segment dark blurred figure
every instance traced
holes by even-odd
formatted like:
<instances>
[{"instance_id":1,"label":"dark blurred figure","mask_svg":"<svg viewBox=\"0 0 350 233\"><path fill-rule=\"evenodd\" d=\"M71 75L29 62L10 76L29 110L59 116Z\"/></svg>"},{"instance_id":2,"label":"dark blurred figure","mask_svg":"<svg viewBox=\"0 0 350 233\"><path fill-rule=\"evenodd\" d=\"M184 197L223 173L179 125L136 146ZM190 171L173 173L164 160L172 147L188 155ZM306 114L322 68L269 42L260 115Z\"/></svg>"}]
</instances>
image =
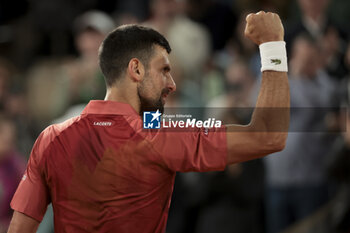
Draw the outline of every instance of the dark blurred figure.
<instances>
[{"instance_id":1,"label":"dark blurred figure","mask_svg":"<svg viewBox=\"0 0 350 233\"><path fill-rule=\"evenodd\" d=\"M35 1L28 1L28 11L12 23L11 28L11 32L12 36L11 41L11 55L16 65L22 69L28 69L35 62L38 57L53 55L54 56L65 56L65 54L72 52L72 37L70 31L70 26L75 15L79 13L78 8L90 5L92 0L86 0L84 5L82 1L76 2L77 4L67 0L37 0Z\"/></svg>"},{"instance_id":2,"label":"dark blurred figure","mask_svg":"<svg viewBox=\"0 0 350 233\"><path fill-rule=\"evenodd\" d=\"M254 45L251 41L247 40L243 33L246 23L246 17L249 12L243 12L240 16L236 27L233 34L222 50L218 51L214 54L214 64L223 69L227 69L230 64L235 62L239 60L243 60L248 63L250 69L256 77L260 75L260 70L261 66L260 55L258 49L258 47Z\"/></svg>"},{"instance_id":3,"label":"dark blurred figure","mask_svg":"<svg viewBox=\"0 0 350 233\"><path fill-rule=\"evenodd\" d=\"M67 64L68 73L70 84L70 88L71 104L82 103L87 103L92 98L99 99L103 99L105 94L105 87L103 76L98 66L98 50L100 45L107 34L115 28L115 24L110 16L100 11L89 11L76 18L74 22L75 36L75 45L79 53L79 57L71 61Z\"/></svg>"},{"instance_id":4,"label":"dark blurred figure","mask_svg":"<svg viewBox=\"0 0 350 233\"><path fill-rule=\"evenodd\" d=\"M14 69L13 65L6 60L2 58L0 58L0 110L3 110L5 107L7 99L9 95L9 91L11 78L13 73L14 73Z\"/></svg>"},{"instance_id":5,"label":"dark blurred figure","mask_svg":"<svg viewBox=\"0 0 350 233\"><path fill-rule=\"evenodd\" d=\"M177 86L180 91L176 94L182 107L194 107L203 106L203 102L201 96L197 94L201 92L201 87L204 67L210 57L211 52L210 39L210 35L204 26L186 16L185 11L185 2L173 0L150 0L151 12L151 16L144 24L156 29L164 35L172 46L171 59L176 69L181 70L181 80L177 80Z\"/></svg>"},{"instance_id":6,"label":"dark blurred figure","mask_svg":"<svg viewBox=\"0 0 350 233\"><path fill-rule=\"evenodd\" d=\"M185 79L196 79L195 74L201 72L211 53L210 36L205 27L194 21L185 15L185 6L183 2L174 0L151 0L151 17L143 23L152 27L163 33L172 45L172 57L176 59L177 63L183 68Z\"/></svg>"},{"instance_id":7,"label":"dark blurred figure","mask_svg":"<svg viewBox=\"0 0 350 233\"><path fill-rule=\"evenodd\" d=\"M41 61L31 68L28 74L28 104L32 115L37 123L40 130L51 121L64 113L71 105L87 103L90 98L99 99L103 99L105 89L104 80L101 72L98 67L98 49L100 44L107 33L114 29L114 22L107 14L97 11L89 11L78 17L74 22L75 44L79 53L79 57L66 57L61 59L53 58L48 58Z\"/></svg>"},{"instance_id":8,"label":"dark blurred figure","mask_svg":"<svg viewBox=\"0 0 350 233\"><path fill-rule=\"evenodd\" d=\"M0 232L2 233L6 232L12 216L12 211L10 207L10 202L20 180L25 168L25 162L23 158L19 153L16 148L15 144L16 132L15 125L10 119L6 117L2 114L0 114Z\"/></svg>"},{"instance_id":9,"label":"dark blurred figure","mask_svg":"<svg viewBox=\"0 0 350 233\"><path fill-rule=\"evenodd\" d=\"M334 232L345 233L350 232L350 124L349 105L348 108L344 113L345 121L345 130L343 133L343 137L339 137L335 145L333 146L332 150L334 157L330 160L329 171L330 178L334 180L338 184L337 194L332 203L333 204L330 209L330 211L332 218L332 225Z\"/></svg>"},{"instance_id":10,"label":"dark blurred figure","mask_svg":"<svg viewBox=\"0 0 350 233\"><path fill-rule=\"evenodd\" d=\"M340 116L346 119L338 122L342 122L345 124L340 126L343 130L342 137L339 137L332 149L334 156L329 162L329 172L330 178L334 180L338 184L337 193L330 211L332 215L332 220L334 232L345 233L350 232L350 115L349 111L350 107L350 78L346 77L346 82L343 82L341 87L344 91L342 97L344 108L342 108L343 114ZM345 58L345 63L350 70L350 42L347 47L347 50Z\"/></svg>"},{"instance_id":11,"label":"dark blurred figure","mask_svg":"<svg viewBox=\"0 0 350 233\"><path fill-rule=\"evenodd\" d=\"M293 45L290 63L290 68L289 72L291 96L291 117L289 133L285 149L278 153L269 156L264 159L266 166L266 213L268 233L277 233L286 228L293 223L301 220L310 215L328 201L330 197L326 170L328 157L335 138L334 134L329 134L329 128L328 117L333 114L333 108L340 106L334 97L336 94L336 83L322 69L322 63L320 60L320 50L313 38L306 35L302 35L297 37Z\"/></svg>"},{"instance_id":12,"label":"dark blurred figure","mask_svg":"<svg viewBox=\"0 0 350 233\"><path fill-rule=\"evenodd\" d=\"M328 156L326 161L327 173L334 189L334 197L310 216L301 221L297 222L282 233L331 233L350 233L350 152L350 116L348 111L349 109L349 85L344 85L338 89L345 89L345 95L341 95L343 103L335 123L338 128L341 132L336 139L330 150L330 156Z\"/></svg>"},{"instance_id":13,"label":"dark blurred figure","mask_svg":"<svg viewBox=\"0 0 350 233\"><path fill-rule=\"evenodd\" d=\"M116 1L118 2L115 13L119 15L124 14L134 18L132 19L138 22L141 22L147 19L147 18L150 13L150 1L148 0L147 1L143 0L129 0L127 1ZM105 0L105 2L115 2L113 1Z\"/></svg>"},{"instance_id":14,"label":"dark blurred figure","mask_svg":"<svg viewBox=\"0 0 350 233\"><path fill-rule=\"evenodd\" d=\"M23 15L27 13L29 6L29 1L27 0L11 1L13 0L1 0L0 3L0 52L1 56L5 57L12 60L12 51L15 47L13 42L15 39L15 34L17 22Z\"/></svg>"},{"instance_id":15,"label":"dark blurred figure","mask_svg":"<svg viewBox=\"0 0 350 233\"><path fill-rule=\"evenodd\" d=\"M226 44L233 33L237 23L237 17L233 11L230 5L223 3L219 1L209 0L186 0L186 11L188 16L192 19L206 26L210 33L212 40L212 49L217 50L223 49Z\"/></svg>"},{"instance_id":16,"label":"dark blurred figure","mask_svg":"<svg viewBox=\"0 0 350 233\"><path fill-rule=\"evenodd\" d=\"M242 233L259 233L264 232L263 209L263 182L264 178L263 165L261 160L255 160L245 163L232 165L228 166L224 172L199 173L184 173L178 174L173 199L173 205L169 214L169 219L167 231L170 233L229 233L233 232ZM225 73L225 85L226 89L224 93L210 101L206 109L205 119L215 117L213 118L223 120L223 124L246 124L250 119L251 110L254 105L252 98L255 78L244 61L238 60L234 63L230 64Z\"/></svg>"},{"instance_id":17,"label":"dark blurred figure","mask_svg":"<svg viewBox=\"0 0 350 233\"><path fill-rule=\"evenodd\" d=\"M33 138L30 132L30 119L28 115L26 103L25 91L24 89L25 85L23 81L17 71L16 67L10 62L4 58L0 58L0 111L4 112L12 119L15 124L17 128L22 129L17 133L18 141L18 148L22 154L29 154L33 142Z\"/></svg>"},{"instance_id":18,"label":"dark blurred figure","mask_svg":"<svg viewBox=\"0 0 350 233\"><path fill-rule=\"evenodd\" d=\"M223 121L228 124L233 123L224 121L230 118L225 115L227 114L231 114L232 110L237 112L234 115L239 116L244 112L246 112L244 108L248 108L247 109L255 107L254 95L256 79L253 74L250 70L248 64L241 60L237 60L229 65L225 73L225 78L224 82L225 92L222 94L210 100L207 105L207 111L206 113L207 117L214 117ZM238 120L244 124L248 123L250 115L243 114L245 117L241 116Z\"/></svg>"},{"instance_id":19,"label":"dark blurred figure","mask_svg":"<svg viewBox=\"0 0 350 233\"><path fill-rule=\"evenodd\" d=\"M263 189L264 171L261 159L228 166L224 172L216 172L208 175L208 196L206 201L200 209L195 233L233 233L260 233L264 232L263 210ZM231 117L239 117L235 116L231 113Z\"/></svg>"},{"instance_id":20,"label":"dark blurred figure","mask_svg":"<svg viewBox=\"0 0 350 233\"><path fill-rule=\"evenodd\" d=\"M289 49L297 35L301 33L306 33L313 37L316 42L321 44L320 50L323 52L319 55L324 59L322 59L325 64L325 69L329 75L339 79L343 77L348 71L345 66L343 60L347 37L346 32L343 28L346 26L342 25L339 25L332 20L329 16L327 10L331 0L298 0L298 4L300 8L301 12L300 18L294 19L287 25L285 32L285 39Z\"/></svg>"},{"instance_id":21,"label":"dark blurred figure","mask_svg":"<svg viewBox=\"0 0 350 233\"><path fill-rule=\"evenodd\" d=\"M229 233L233 232L242 233L264 233L263 206L264 172L262 160L255 160L244 163L229 165L224 172L214 172L207 174L207 180L203 181L207 183L206 200L199 209L195 233ZM248 124L250 120L253 107L255 103L254 97L255 83L256 79L250 70L248 64L242 60L237 59L229 65L225 73L225 93L215 98L208 103L206 117L214 117L223 121L223 124Z\"/></svg>"},{"instance_id":22,"label":"dark blurred figure","mask_svg":"<svg viewBox=\"0 0 350 233\"><path fill-rule=\"evenodd\" d=\"M76 0L72 1L68 0L22 0L16 1L2 0L0 3L0 53L7 57L13 62L22 70L27 70L40 58L49 56L60 57L65 57L66 55L75 53L73 35L71 29L74 18L89 10L98 9L110 13L114 12L119 5L124 5L117 0L112 1L106 0Z\"/></svg>"}]
</instances>

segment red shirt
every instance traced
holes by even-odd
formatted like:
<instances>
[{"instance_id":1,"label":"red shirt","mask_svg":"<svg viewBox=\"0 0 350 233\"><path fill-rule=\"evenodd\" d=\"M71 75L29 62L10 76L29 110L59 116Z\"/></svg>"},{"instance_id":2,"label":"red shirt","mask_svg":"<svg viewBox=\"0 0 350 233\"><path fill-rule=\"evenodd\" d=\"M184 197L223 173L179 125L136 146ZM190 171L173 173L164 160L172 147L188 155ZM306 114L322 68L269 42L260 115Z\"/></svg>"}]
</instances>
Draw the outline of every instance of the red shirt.
<instances>
[{"instance_id":1,"label":"red shirt","mask_svg":"<svg viewBox=\"0 0 350 233\"><path fill-rule=\"evenodd\" d=\"M130 105L111 101L91 101L84 110L81 115L60 124L50 126L41 133L33 147L26 171L11 203L13 209L41 221L49 203L53 203L55 229L55 233L107 232L130 233L163 233L165 229L176 171L202 171L221 170L225 168L227 152L225 128L206 131L201 129L172 132L164 129L156 130L146 130L142 128L142 120Z\"/></svg>"}]
</instances>

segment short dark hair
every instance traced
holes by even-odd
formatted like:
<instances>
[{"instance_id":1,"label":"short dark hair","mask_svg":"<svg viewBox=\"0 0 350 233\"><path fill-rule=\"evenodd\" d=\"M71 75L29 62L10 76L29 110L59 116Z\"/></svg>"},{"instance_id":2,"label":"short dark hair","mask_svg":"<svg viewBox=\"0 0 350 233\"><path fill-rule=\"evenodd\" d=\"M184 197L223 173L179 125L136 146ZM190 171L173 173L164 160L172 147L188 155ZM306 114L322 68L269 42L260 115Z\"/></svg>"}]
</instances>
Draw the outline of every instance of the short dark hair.
<instances>
[{"instance_id":1,"label":"short dark hair","mask_svg":"<svg viewBox=\"0 0 350 233\"><path fill-rule=\"evenodd\" d=\"M99 52L99 64L105 79L107 87L112 86L115 82L123 73L126 69L130 60L133 58L138 58L147 68L149 61L153 54L155 44L163 47L169 54L171 51L170 45L163 35L151 28L138 25L124 25L117 28L110 33L108 35L101 44Z\"/></svg>"}]
</instances>

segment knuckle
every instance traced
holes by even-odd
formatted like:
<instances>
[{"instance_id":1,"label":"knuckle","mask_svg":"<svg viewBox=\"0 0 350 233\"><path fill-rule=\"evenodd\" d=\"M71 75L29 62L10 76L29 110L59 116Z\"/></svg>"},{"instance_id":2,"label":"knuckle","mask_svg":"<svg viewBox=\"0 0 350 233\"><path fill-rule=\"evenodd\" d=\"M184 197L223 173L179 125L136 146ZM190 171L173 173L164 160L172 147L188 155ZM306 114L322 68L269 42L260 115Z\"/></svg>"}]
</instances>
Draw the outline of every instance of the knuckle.
<instances>
[{"instance_id":1,"label":"knuckle","mask_svg":"<svg viewBox=\"0 0 350 233\"><path fill-rule=\"evenodd\" d=\"M251 28L246 28L244 32L245 36L250 37L252 35L252 31Z\"/></svg>"},{"instance_id":2,"label":"knuckle","mask_svg":"<svg viewBox=\"0 0 350 233\"><path fill-rule=\"evenodd\" d=\"M247 22L251 20L253 16L253 14L251 13L246 16L246 20Z\"/></svg>"}]
</instances>

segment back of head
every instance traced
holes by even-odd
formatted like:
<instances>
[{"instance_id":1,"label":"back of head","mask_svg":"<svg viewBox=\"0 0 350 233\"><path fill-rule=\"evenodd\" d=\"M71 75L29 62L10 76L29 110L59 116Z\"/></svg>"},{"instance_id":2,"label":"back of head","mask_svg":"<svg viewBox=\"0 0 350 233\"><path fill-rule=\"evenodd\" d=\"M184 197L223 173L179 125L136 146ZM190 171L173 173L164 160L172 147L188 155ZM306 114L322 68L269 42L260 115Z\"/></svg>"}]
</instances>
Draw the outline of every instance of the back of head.
<instances>
[{"instance_id":1,"label":"back of head","mask_svg":"<svg viewBox=\"0 0 350 233\"><path fill-rule=\"evenodd\" d=\"M130 60L133 58L139 59L147 69L149 61L153 54L154 46L158 45L164 48L168 53L172 52L170 46L167 40L158 32L150 28L138 25L124 25L117 28L108 35L100 46L99 55L99 62L102 73L104 74L107 87L111 87L123 75L127 68Z\"/></svg>"}]
</instances>

